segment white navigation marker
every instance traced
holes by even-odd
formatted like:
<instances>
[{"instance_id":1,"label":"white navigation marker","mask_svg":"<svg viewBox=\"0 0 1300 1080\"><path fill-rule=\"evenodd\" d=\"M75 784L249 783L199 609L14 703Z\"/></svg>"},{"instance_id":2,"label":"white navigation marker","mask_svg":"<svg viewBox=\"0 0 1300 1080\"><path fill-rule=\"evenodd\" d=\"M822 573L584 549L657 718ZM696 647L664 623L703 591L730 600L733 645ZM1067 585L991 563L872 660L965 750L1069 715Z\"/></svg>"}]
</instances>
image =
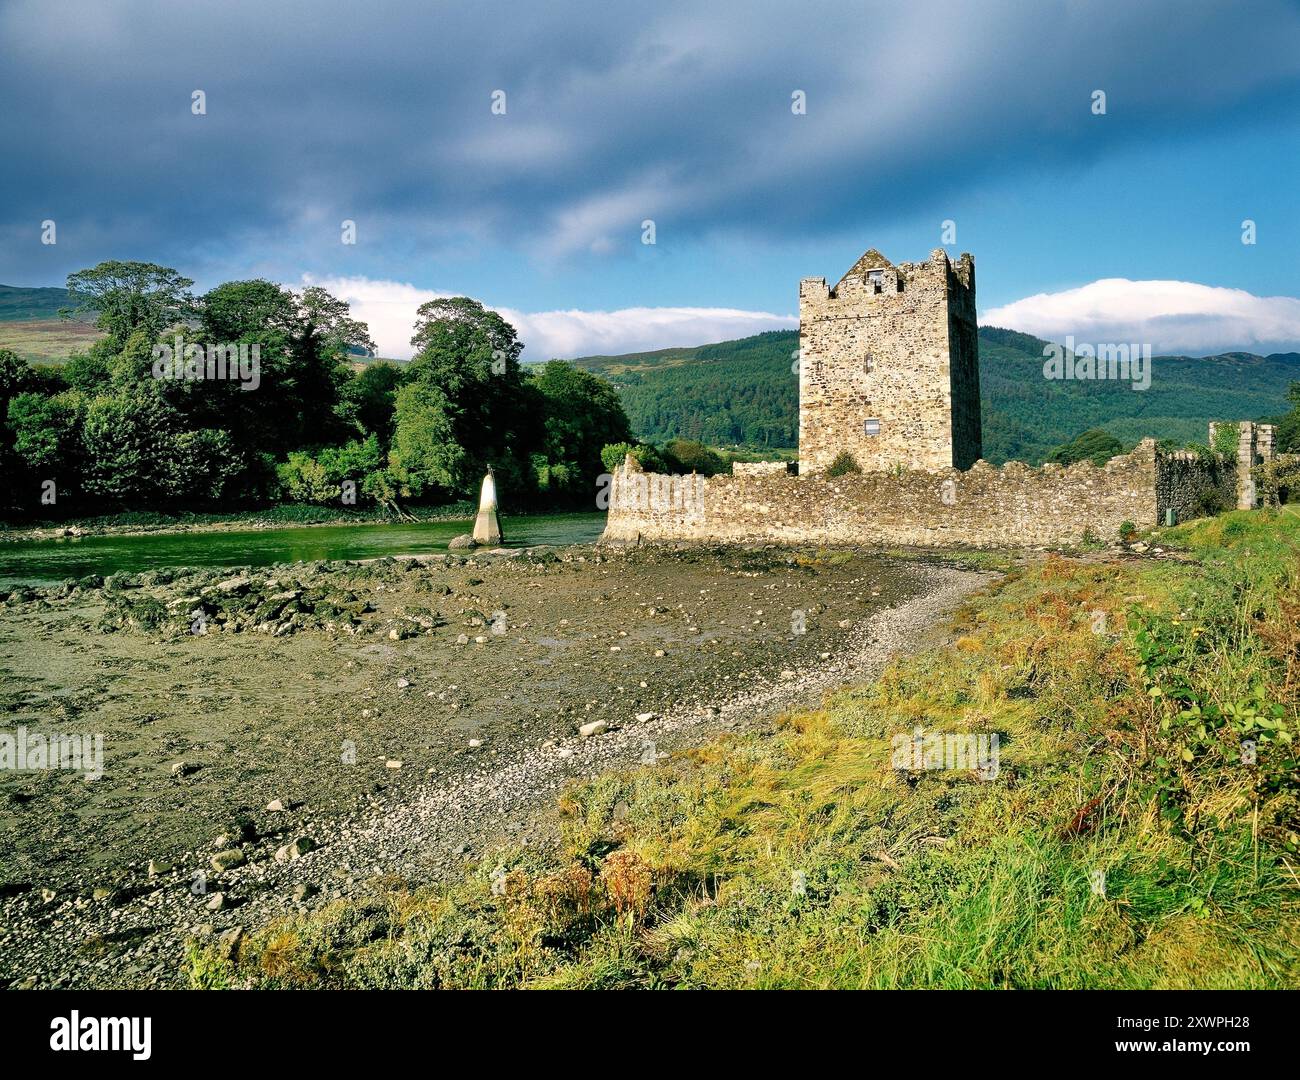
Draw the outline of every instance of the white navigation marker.
<instances>
[{"instance_id":1,"label":"white navigation marker","mask_svg":"<svg viewBox=\"0 0 1300 1080\"><path fill-rule=\"evenodd\" d=\"M494 474L490 465L482 483L479 507L472 535L475 542L481 545L498 545L504 542L498 515L498 506Z\"/></svg>"}]
</instances>

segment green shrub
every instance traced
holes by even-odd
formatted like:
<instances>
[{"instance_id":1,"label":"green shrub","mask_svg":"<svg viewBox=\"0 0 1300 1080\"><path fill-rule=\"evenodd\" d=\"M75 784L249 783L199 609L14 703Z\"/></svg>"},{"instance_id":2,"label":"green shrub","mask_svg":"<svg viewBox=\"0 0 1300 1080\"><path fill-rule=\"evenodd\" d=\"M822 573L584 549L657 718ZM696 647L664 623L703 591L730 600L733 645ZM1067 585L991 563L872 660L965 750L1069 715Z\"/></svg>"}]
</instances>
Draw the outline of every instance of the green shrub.
<instances>
[{"instance_id":1,"label":"green shrub","mask_svg":"<svg viewBox=\"0 0 1300 1080\"><path fill-rule=\"evenodd\" d=\"M650 444L620 442L606 445L601 452L601 459L608 471L612 472L623 465L625 457L630 453L646 472L667 473L674 471L673 466L657 448Z\"/></svg>"},{"instance_id":2,"label":"green shrub","mask_svg":"<svg viewBox=\"0 0 1300 1080\"><path fill-rule=\"evenodd\" d=\"M698 441L682 439L673 439L663 446L663 454L675 473L685 473L696 472L707 477L728 471L728 465L719 454Z\"/></svg>"},{"instance_id":3,"label":"green shrub","mask_svg":"<svg viewBox=\"0 0 1300 1080\"><path fill-rule=\"evenodd\" d=\"M627 442L617 442L619 443L608 444L603 447L600 454L602 463L608 472L613 472L623 464L627 455L635 451L635 445Z\"/></svg>"},{"instance_id":4,"label":"green shrub","mask_svg":"<svg viewBox=\"0 0 1300 1080\"><path fill-rule=\"evenodd\" d=\"M343 483L349 480L356 484L357 493L371 499L376 492L386 490L386 485L371 476L380 471L382 455L377 436L373 435L362 441L352 441L341 447L326 447L314 453L303 451L289 452L286 461L277 467L277 477L289 499L295 502L326 505L341 503Z\"/></svg>"},{"instance_id":5,"label":"green shrub","mask_svg":"<svg viewBox=\"0 0 1300 1080\"><path fill-rule=\"evenodd\" d=\"M1206 517L1212 517L1231 508L1219 488L1206 488L1200 492L1197 498L1197 505L1200 515Z\"/></svg>"},{"instance_id":6,"label":"green shrub","mask_svg":"<svg viewBox=\"0 0 1300 1080\"><path fill-rule=\"evenodd\" d=\"M861 473L861 469L852 454L847 451L841 451L834 459L826 471L826 476L832 478L840 477L851 474Z\"/></svg>"}]
</instances>

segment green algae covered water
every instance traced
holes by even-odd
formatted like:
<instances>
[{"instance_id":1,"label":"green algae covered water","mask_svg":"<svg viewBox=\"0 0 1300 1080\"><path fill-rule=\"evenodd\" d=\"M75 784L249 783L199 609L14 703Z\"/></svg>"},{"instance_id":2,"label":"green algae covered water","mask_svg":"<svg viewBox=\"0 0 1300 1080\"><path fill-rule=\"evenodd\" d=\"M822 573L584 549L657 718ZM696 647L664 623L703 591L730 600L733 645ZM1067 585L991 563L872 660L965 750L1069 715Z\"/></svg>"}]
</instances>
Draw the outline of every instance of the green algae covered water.
<instances>
[{"instance_id":1,"label":"green algae covered water","mask_svg":"<svg viewBox=\"0 0 1300 1080\"><path fill-rule=\"evenodd\" d=\"M181 567L255 566L298 561L366 559L387 556L445 552L451 539L472 530L472 520L417 523L392 523L126 535L104 535L0 544L0 587L47 585L92 574L137 573L153 569ZM604 528L604 513L567 513L503 518L507 546L562 545L594 542Z\"/></svg>"}]
</instances>

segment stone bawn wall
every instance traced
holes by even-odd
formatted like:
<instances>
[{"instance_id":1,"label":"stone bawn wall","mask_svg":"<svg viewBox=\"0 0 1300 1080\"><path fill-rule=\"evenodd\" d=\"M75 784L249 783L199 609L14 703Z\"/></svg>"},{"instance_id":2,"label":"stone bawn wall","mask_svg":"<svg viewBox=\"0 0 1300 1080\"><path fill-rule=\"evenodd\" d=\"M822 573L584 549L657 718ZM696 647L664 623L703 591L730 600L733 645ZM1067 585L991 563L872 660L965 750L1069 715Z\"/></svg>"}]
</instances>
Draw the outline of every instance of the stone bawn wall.
<instances>
[{"instance_id":1,"label":"stone bawn wall","mask_svg":"<svg viewBox=\"0 0 1300 1080\"><path fill-rule=\"evenodd\" d=\"M1039 547L1074 545L1088 537L1115 539L1126 521L1143 528L1159 524L1167 507L1176 510L1180 520L1200 515L1207 498L1231 496L1237 482L1233 466L1184 453L1164 453L1148 438L1130 453L1113 458L1102 468L1085 461L1068 467L1045 465L1035 469L1017 461L996 468L980 460L971 470L867 472L828 479L824 474L790 475L782 469L744 470L736 475L673 477L645 474L630 456L614 475L605 540L677 540L930 546Z\"/></svg>"}]
</instances>

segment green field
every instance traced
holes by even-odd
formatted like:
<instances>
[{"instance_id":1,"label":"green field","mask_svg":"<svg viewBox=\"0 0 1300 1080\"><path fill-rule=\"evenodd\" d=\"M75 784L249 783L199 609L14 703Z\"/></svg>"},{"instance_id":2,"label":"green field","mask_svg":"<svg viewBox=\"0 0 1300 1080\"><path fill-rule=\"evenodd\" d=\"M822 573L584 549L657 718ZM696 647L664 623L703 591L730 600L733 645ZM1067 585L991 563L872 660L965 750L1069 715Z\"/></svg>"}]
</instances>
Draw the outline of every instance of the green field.
<instances>
[{"instance_id":1,"label":"green field","mask_svg":"<svg viewBox=\"0 0 1300 1080\"><path fill-rule=\"evenodd\" d=\"M74 350L83 350L103 335L92 323L78 320L63 320L56 318L0 321L0 348L10 348L22 358L33 364L61 364Z\"/></svg>"},{"instance_id":2,"label":"green field","mask_svg":"<svg viewBox=\"0 0 1300 1080\"><path fill-rule=\"evenodd\" d=\"M62 363L73 350L84 349L103 334L91 322L83 318L63 320L58 313L69 306L69 295L64 288L29 288L0 285L0 349L10 349L32 364Z\"/></svg>"}]
</instances>

